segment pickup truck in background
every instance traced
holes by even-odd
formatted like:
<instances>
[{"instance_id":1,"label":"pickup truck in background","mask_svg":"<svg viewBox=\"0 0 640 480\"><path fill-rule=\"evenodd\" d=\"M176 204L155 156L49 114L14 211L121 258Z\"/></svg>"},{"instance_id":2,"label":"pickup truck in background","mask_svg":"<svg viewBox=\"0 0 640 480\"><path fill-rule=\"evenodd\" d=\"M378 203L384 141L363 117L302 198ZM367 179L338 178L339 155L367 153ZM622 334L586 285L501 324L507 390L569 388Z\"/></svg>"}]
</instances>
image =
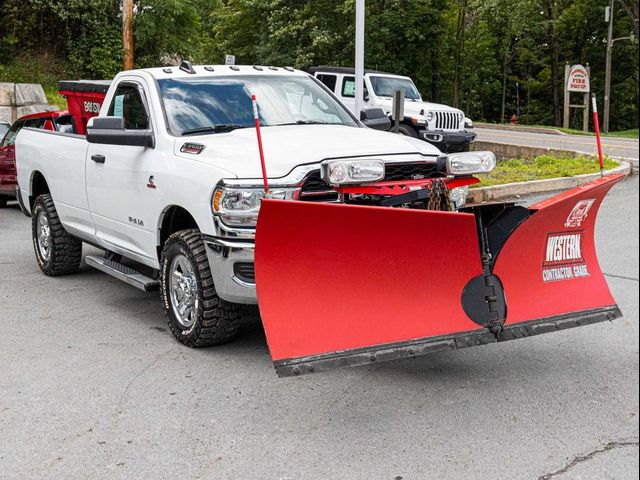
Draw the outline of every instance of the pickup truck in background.
<instances>
[{"instance_id":1,"label":"pickup truck in background","mask_svg":"<svg viewBox=\"0 0 640 480\"><path fill-rule=\"evenodd\" d=\"M254 238L263 192L251 94L256 95L271 198L313 202L344 202L347 198L370 205L373 196L359 193L349 196L334 187L325 170L357 176L363 185L378 180L417 182L432 179L456 181L449 192L454 208L464 205L469 175L494 168L489 158L475 153L458 154L454 173L439 150L420 139L368 129L316 79L304 72L288 68L252 66L194 66L185 61L178 67L122 71L109 85L98 116L88 119L86 136L66 131L22 128L17 137L17 196L22 210L32 218L32 240L38 266L48 276L76 273L81 263L83 241L104 250L105 256L86 256L85 263L145 291L159 289L169 326L176 339L189 346L205 346L228 341L237 334L241 304L255 304ZM383 175L369 178L371 157L383 168Z\"/></svg>"},{"instance_id":2,"label":"pickup truck in background","mask_svg":"<svg viewBox=\"0 0 640 480\"><path fill-rule=\"evenodd\" d=\"M365 107L381 107L387 114L391 115L394 94L396 90L404 91L405 96L404 109L404 117L399 126L399 133L424 140L436 146L444 153L469 151L471 143L475 142L476 134L467 130L473 127L471 120L465 116L461 110L444 105L424 101L411 78L372 70L365 70L364 81L364 93ZM355 110L355 74L353 68L319 66L310 68L309 72L329 88L354 114L358 114Z\"/></svg>"}]
</instances>

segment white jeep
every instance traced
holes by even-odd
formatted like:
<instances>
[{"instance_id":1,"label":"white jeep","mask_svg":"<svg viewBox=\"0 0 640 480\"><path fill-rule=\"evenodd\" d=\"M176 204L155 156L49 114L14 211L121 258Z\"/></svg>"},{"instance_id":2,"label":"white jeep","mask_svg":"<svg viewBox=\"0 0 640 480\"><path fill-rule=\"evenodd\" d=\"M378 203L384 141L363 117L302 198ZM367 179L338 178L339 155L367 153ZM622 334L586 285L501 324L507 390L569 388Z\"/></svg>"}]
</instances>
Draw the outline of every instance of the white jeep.
<instances>
[{"instance_id":1,"label":"white jeep","mask_svg":"<svg viewBox=\"0 0 640 480\"><path fill-rule=\"evenodd\" d=\"M470 146L476 139L476 134L467 130L474 127L471 121L461 110L449 106L424 101L412 80L408 77L370 70L366 70L364 77L364 98L366 107L380 107L390 116L395 91L403 91L405 95L404 110L404 118L400 121L399 133L424 140L436 146L443 152L458 152L469 151ZM355 76L353 68L333 67L311 67L310 72L331 90L354 114L359 115L355 110Z\"/></svg>"}]
</instances>

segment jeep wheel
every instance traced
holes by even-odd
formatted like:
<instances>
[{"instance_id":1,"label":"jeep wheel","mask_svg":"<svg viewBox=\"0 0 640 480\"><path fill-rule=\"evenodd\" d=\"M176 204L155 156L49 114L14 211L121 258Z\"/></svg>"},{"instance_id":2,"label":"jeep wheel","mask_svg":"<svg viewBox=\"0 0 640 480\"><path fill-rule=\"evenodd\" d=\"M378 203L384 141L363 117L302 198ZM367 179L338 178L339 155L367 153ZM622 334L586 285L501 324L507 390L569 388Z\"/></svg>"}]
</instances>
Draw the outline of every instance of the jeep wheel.
<instances>
[{"instance_id":1,"label":"jeep wheel","mask_svg":"<svg viewBox=\"0 0 640 480\"><path fill-rule=\"evenodd\" d=\"M9 197L1 196L0 197L0 208L3 208L7 206L8 198Z\"/></svg>"},{"instance_id":2,"label":"jeep wheel","mask_svg":"<svg viewBox=\"0 0 640 480\"><path fill-rule=\"evenodd\" d=\"M160 285L164 311L170 330L177 340L190 347L200 347L223 343L231 340L237 335L240 315L240 306L220 299L216 293L203 241L200 232L194 229L177 232L170 236L163 248L160 273Z\"/></svg>"},{"instance_id":3,"label":"jeep wheel","mask_svg":"<svg viewBox=\"0 0 640 480\"><path fill-rule=\"evenodd\" d=\"M402 134L403 135L415 138L419 138L419 136L417 130L411 126L402 124L401 123L398 127L398 133Z\"/></svg>"},{"instance_id":4,"label":"jeep wheel","mask_svg":"<svg viewBox=\"0 0 640 480\"><path fill-rule=\"evenodd\" d=\"M38 264L43 273L49 276L57 276L76 272L80 265L82 253L82 241L68 233L61 224L51 195L45 194L37 197L34 203L32 215L32 238L34 249Z\"/></svg>"}]
</instances>

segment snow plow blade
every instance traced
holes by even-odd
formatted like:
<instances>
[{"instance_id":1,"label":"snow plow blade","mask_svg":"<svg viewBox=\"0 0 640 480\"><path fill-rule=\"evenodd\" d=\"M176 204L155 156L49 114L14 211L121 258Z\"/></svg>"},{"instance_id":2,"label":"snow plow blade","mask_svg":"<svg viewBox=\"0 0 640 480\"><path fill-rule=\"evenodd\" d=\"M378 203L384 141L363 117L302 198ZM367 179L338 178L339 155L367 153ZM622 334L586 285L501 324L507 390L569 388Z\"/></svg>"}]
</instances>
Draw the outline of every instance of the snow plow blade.
<instances>
[{"instance_id":1,"label":"snow plow blade","mask_svg":"<svg viewBox=\"0 0 640 480\"><path fill-rule=\"evenodd\" d=\"M609 191L625 175L611 175L599 179L541 202L530 207L531 216L517 228L507 240L497 256L493 272L502 280L508 305L506 320L498 337L499 341L513 339L618 318L621 313L609 289L597 259L594 237L597 213L604 198Z\"/></svg>"},{"instance_id":2,"label":"snow plow blade","mask_svg":"<svg viewBox=\"0 0 640 480\"><path fill-rule=\"evenodd\" d=\"M427 353L492 343L615 318L621 315L598 266L593 239L596 211L607 192L621 177L611 175L528 208L507 204L472 207L461 213L278 200L263 200L256 233L255 268L259 308L274 365L280 377L423 355Z\"/></svg>"}]
</instances>

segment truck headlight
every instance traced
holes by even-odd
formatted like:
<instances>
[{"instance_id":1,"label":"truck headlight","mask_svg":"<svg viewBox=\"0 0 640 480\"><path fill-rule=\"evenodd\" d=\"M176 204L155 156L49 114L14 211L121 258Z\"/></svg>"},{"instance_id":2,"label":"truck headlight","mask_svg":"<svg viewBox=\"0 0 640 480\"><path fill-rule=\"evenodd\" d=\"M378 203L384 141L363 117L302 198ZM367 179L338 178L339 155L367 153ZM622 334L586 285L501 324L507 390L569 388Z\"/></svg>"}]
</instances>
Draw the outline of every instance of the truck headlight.
<instances>
[{"instance_id":1,"label":"truck headlight","mask_svg":"<svg viewBox=\"0 0 640 480\"><path fill-rule=\"evenodd\" d=\"M487 151L482 151L478 152L472 152L452 154L448 155L446 161L446 170L448 175L466 175L489 172L495 168L496 164L496 159L494 153Z\"/></svg>"},{"instance_id":2,"label":"truck headlight","mask_svg":"<svg viewBox=\"0 0 640 480\"><path fill-rule=\"evenodd\" d=\"M264 191L262 187L234 187L220 186L216 188L212 197L212 210L214 214L219 216L223 223L229 226L236 227L255 227L256 225L261 202L264 197ZM280 188L270 190L270 198L281 199L293 199L294 195L299 189L293 188Z\"/></svg>"},{"instance_id":3,"label":"truck headlight","mask_svg":"<svg viewBox=\"0 0 640 480\"><path fill-rule=\"evenodd\" d=\"M429 122L433 121L433 120L435 116L434 112L428 112L426 115L427 121Z\"/></svg>"},{"instance_id":4,"label":"truck headlight","mask_svg":"<svg viewBox=\"0 0 640 480\"><path fill-rule=\"evenodd\" d=\"M383 160L372 159L367 160L342 160L326 161L321 164L321 178L332 185L337 185L374 182L383 179L385 175L385 168Z\"/></svg>"}]
</instances>

